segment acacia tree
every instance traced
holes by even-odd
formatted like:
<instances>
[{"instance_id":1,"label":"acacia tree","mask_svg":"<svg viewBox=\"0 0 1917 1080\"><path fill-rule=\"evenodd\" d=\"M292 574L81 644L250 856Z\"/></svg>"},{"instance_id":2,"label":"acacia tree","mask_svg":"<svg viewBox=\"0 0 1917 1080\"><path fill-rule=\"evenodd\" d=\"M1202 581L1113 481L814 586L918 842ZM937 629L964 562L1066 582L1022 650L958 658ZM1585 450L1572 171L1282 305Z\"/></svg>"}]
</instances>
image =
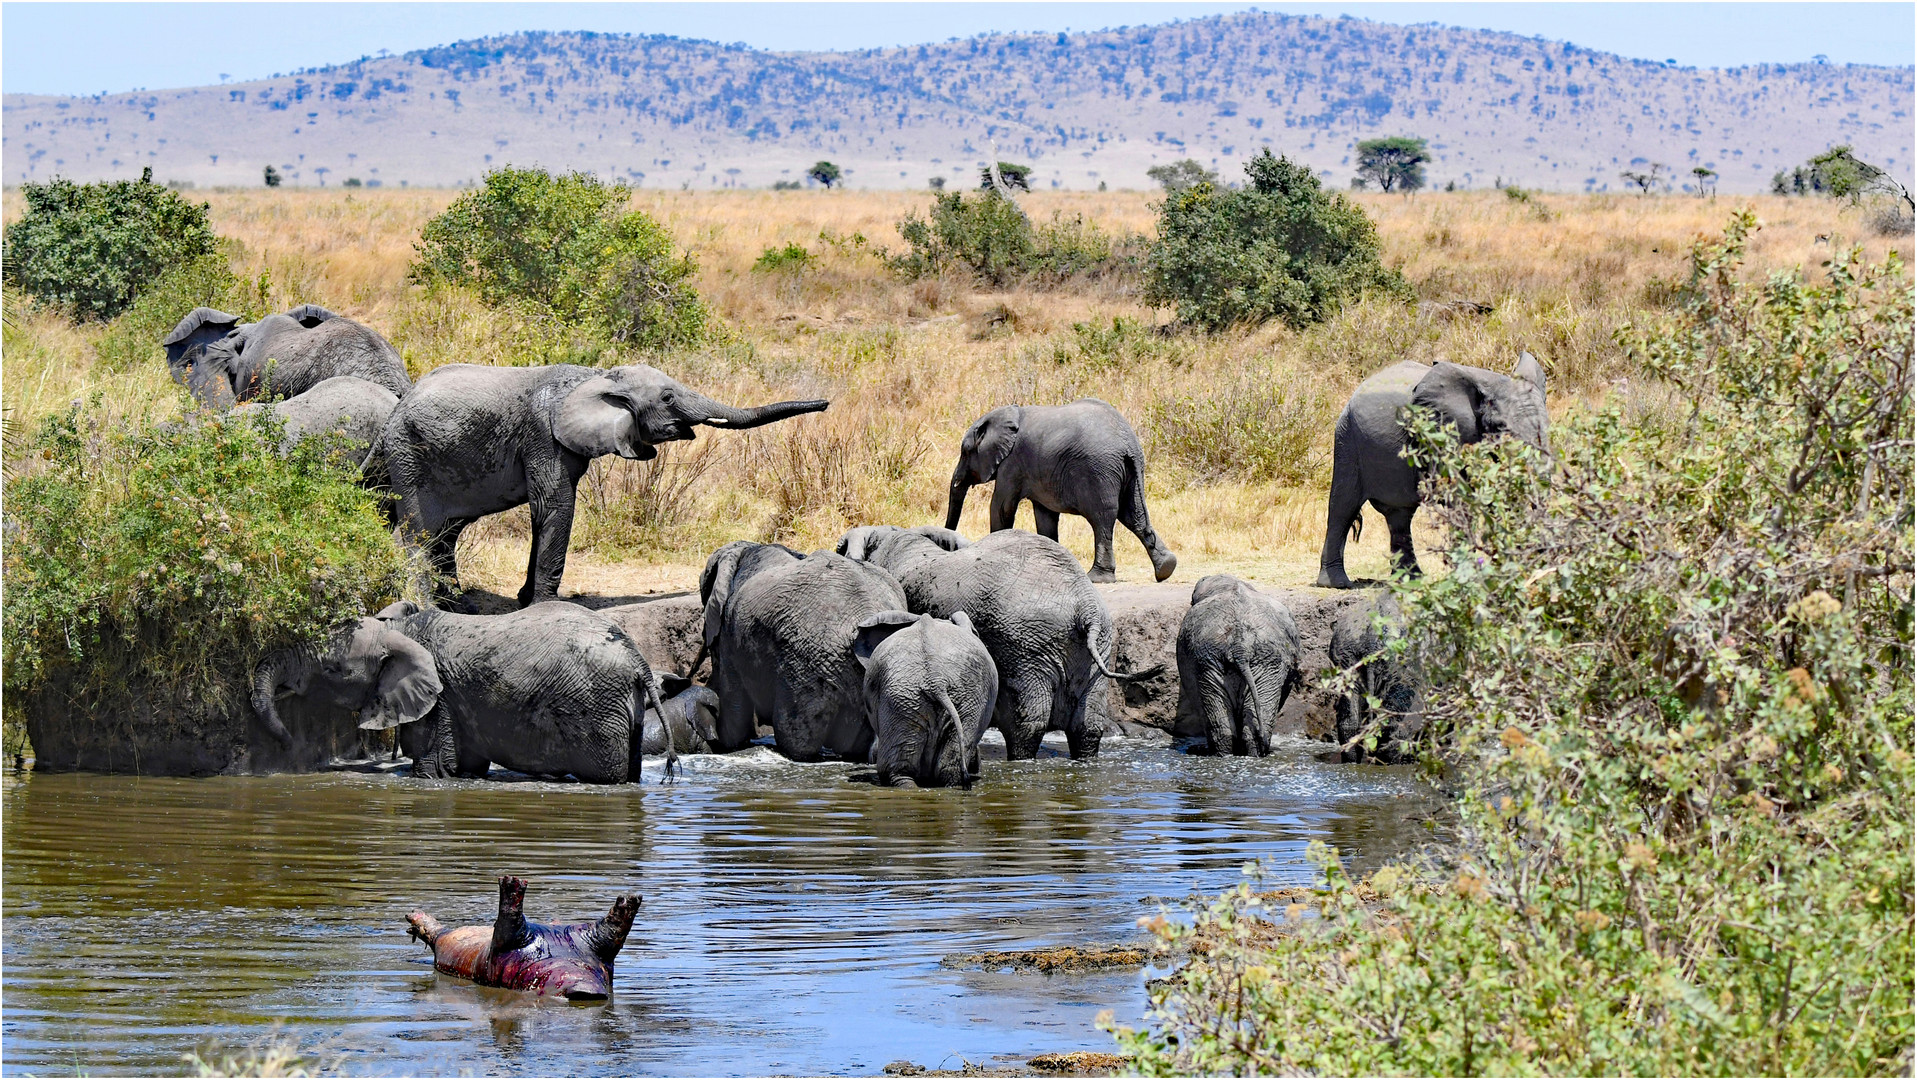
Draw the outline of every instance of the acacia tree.
<instances>
[{"instance_id":1,"label":"acacia tree","mask_svg":"<svg viewBox=\"0 0 1917 1080\"><path fill-rule=\"evenodd\" d=\"M817 162L807 171L806 176L829 189L841 182L842 176L840 168L830 161L822 160Z\"/></svg>"},{"instance_id":2,"label":"acacia tree","mask_svg":"<svg viewBox=\"0 0 1917 1080\"><path fill-rule=\"evenodd\" d=\"M1666 175L1668 167L1661 163L1651 162L1647 170L1622 170L1619 175L1623 180L1639 189L1640 196L1646 195L1660 185L1668 186Z\"/></svg>"},{"instance_id":3,"label":"acacia tree","mask_svg":"<svg viewBox=\"0 0 1917 1080\"><path fill-rule=\"evenodd\" d=\"M1147 177L1160 185L1167 193L1175 193L1194 187L1200 183L1209 183L1217 187L1220 176L1214 171L1205 169L1202 164L1194 159L1187 158L1173 163L1151 167L1146 170Z\"/></svg>"},{"instance_id":4,"label":"acacia tree","mask_svg":"<svg viewBox=\"0 0 1917 1080\"><path fill-rule=\"evenodd\" d=\"M1691 171L1697 182L1697 194L1700 199L1705 196L1707 188L1714 188L1714 183L1718 174L1712 169L1702 166L1696 166Z\"/></svg>"},{"instance_id":5,"label":"acacia tree","mask_svg":"<svg viewBox=\"0 0 1917 1080\"><path fill-rule=\"evenodd\" d=\"M1034 168L1030 166L1001 161L996 164L1001 178L1008 188L1024 191L1030 191L1029 178ZM981 169L979 190L988 191L996 190L993 180L990 165Z\"/></svg>"},{"instance_id":6,"label":"acacia tree","mask_svg":"<svg viewBox=\"0 0 1917 1080\"><path fill-rule=\"evenodd\" d=\"M1414 191L1425 185L1423 165L1431 160L1425 139L1413 137L1387 137L1378 139L1362 141L1357 144L1358 159L1357 174L1362 180L1374 183L1383 191Z\"/></svg>"}]
</instances>

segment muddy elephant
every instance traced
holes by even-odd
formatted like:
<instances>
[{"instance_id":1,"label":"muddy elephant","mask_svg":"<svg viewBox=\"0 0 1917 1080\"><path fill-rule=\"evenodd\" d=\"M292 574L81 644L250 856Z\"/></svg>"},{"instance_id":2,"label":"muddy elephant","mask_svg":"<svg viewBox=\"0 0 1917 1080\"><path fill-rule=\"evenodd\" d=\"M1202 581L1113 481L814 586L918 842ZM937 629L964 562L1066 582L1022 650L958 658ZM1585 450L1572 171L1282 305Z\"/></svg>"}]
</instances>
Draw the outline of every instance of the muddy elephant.
<instances>
[{"instance_id":1,"label":"muddy elephant","mask_svg":"<svg viewBox=\"0 0 1917 1080\"><path fill-rule=\"evenodd\" d=\"M1020 530L997 531L972 544L948 529L863 526L848 531L839 544L840 553L885 567L897 578L906 595L908 611L945 618L965 611L1000 674L993 721L1004 737L1008 760L1034 759L1047 731L1064 731L1072 758L1095 757L1107 722L1107 679L1129 680L1150 678L1163 667L1127 674L1113 671L1106 659L1115 639L1109 610L1072 555L1053 540Z\"/></svg>"},{"instance_id":2,"label":"muddy elephant","mask_svg":"<svg viewBox=\"0 0 1917 1080\"><path fill-rule=\"evenodd\" d=\"M638 461L655 458L657 444L694 438L697 425L743 430L827 408L824 400L787 401L748 409L723 404L689 389L653 367L633 365L601 369L566 364L510 368L457 364L440 367L423 378L391 414L380 445L402 530L423 545L442 580L457 583L456 545L463 528L482 517L528 504L533 536L525 582L517 596L521 607L556 598L567 558L578 482L594 458L611 454Z\"/></svg>"},{"instance_id":3,"label":"muddy elephant","mask_svg":"<svg viewBox=\"0 0 1917 1080\"><path fill-rule=\"evenodd\" d=\"M1175 647L1180 679L1180 713L1203 718L1213 754L1263 756L1270 754L1279 712L1300 682L1301 640L1294 618L1282 603L1231 575L1211 575L1200 580L1191 593L1191 605L1182 620Z\"/></svg>"},{"instance_id":4,"label":"muddy elephant","mask_svg":"<svg viewBox=\"0 0 1917 1080\"><path fill-rule=\"evenodd\" d=\"M871 616L860 622L853 652L865 668L864 689L868 715L874 730L872 757L881 783L896 787L970 786L980 773L978 743L993 716L999 679L996 666L963 610L944 619L892 610Z\"/></svg>"},{"instance_id":5,"label":"muddy elephant","mask_svg":"<svg viewBox=\"0 0 1917 1080\"><path fill-rule=\"evenodd\" d=\"M750 743L760 722L772 727L779 752L796 761L817 761L827 749L848 760L867 761L874 737L864 698L865 671L854 651L861 622L870 616L907 607L898 583L883 569L821 551L800 558L784 547L734 542L712 554L701 579L707 626L712 634L713 688L720 702L717 748L726 753Z\"/></svg>"},{"instance_id":6,"label":"muddy elephant","mask_svg":"<svg viewBox=\"0 0 1917 1080\"><path fill-rule=\"evenodd\" d=\"M399 397L379 384L353 376L335 376L294 397L269 403L252 402L235 407L227 416L238 418L260 414L270 414L283 424L281 448L282 454L310 436L336 432L342 436L343 450L350 459L365 466Z\"/></svg>"},{"instance_id":7,"label":"muddy elephant","mask_svg":"<svg viewBox=\"0 0 1917 1080\"><path fill-rule=\"evenodd\" d=\"M369 327L309 303L252 323L241 323L239 317L207 307L194 308L162 340L171 373L203 406L221 410L257 398L291 398L305 393L324 381L337 376L360 377L402 397L412 388L404 361L384 337Z\"/></svg>"},{"instance_id":8,"label":"muddy elephant","mask_svg":"<svg viewBox=\"0 0 1917 1080\"><path fill-rule=\"evenodd\" d=\"M1057 541L1060 513L1085 517L1094 532L1095 554L1089 578L1096 582L1116 581L1112 541L1115 522L1122 522L1143 544L1153 564L1156 580L1163 581L1175 571L1178 559L1164 545L1150 523L1144 492L1144 459L1141 443L1129 422L1111 405L1093 397L1060 406L1005 406L980 417L965 434L951 479L945 529L957 530L967 493L974 484L994 482L989 525L993 532L1012 528L1020 502L1031 499L1036 533Z\"/></svg>"},{"instance_id":9,"label":"muddy elephant","mask_svg":"<svg viewBox=\"0 0 1917 1080\"><path fill-rule=\"evenodd\" d=\"M286 741L274 700L285 693L315 698L359 712L361 729L399 728L400 745L414 760L414 775L425 777L484 777L492 764L535 775L570 775L589 783L621 783L639 778L642 716L652 698L652 671L632 640L607 617L572 604L548 603L497 616L457 615L400 602L342 632L321 648L288 650L268 655L255 667L251 705L266 729Z\"/></svg>"},{"instance_id":10,"label":"muddy elephant","mask_svg":"<svg viewBox=\"0 0 1917 1080\"><path fill-rule=\"evenodd\" d=\"M710 688L695 684L688 678L674 674L654 672L653 685L658 704L647 708L642 743L642 753L647 756L665 756L669 747L679 755L709 753L717 739L719 699Z\"/></svg>"},{"instance_id":11,"label":"muddy elephant","mask_svg":"<svg viewBox=\"0 0 1917 1080\"><path fill-rule=\"evenodd\" d=\"M1510 376L1445 362L1430 366L1407 360L1377 373L1360 384L1336 423L1326 531L1317 586L1352 588L1344 566L1345 539L1362 531L1361 510L1367 501L1386 519L1395 566L1418 574L1410 523L1420 503L1420 473L1401 457L1407 439L1399 417L1406 406L1423 406L1456 428L1462 444L1509 434L1540 450L1547 450L1545 374L1535 357L1525 351Z\"/></svg>"},{"instance_id":12,"label":"muddy elephant","mask_svg":"<svg viewBox=\"0 0 1917 1080\"><path fill-rule=\"evenodd\" d=\"M1335 625L1329 648L1331 664L1342 670L1357 670L1353 688L1335 701L1335 730L1345 761L1373 760L1392 764L1414 757L1410 744L1424 728L1422 671L1414 653L1403 644L1405 621L1401 605L1388 591L1381 591L1368 603L1354 604L1343 611ZM1369 750L1359 740L1376 724L1375 747Z\"/></svg>"}]
</instances>

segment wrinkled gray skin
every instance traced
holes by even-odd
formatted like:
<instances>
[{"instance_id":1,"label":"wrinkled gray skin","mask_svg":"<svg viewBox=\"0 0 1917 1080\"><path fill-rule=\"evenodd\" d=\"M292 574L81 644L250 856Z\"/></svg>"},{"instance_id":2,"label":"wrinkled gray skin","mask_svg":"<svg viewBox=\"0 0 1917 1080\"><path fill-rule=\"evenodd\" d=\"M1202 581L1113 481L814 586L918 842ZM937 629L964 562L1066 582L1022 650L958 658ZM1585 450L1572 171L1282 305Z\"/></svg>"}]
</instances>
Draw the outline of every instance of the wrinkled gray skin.
<instances>
[{"instance_id":1,"label":"wrinkled gray skin","mask_svg":"<svg viewBox=\"0 0 1917 1080\"><path fill-rule=\"evenodd\" d=\"M456 543L463 528L484 516L529 504L533 536L525 582L517 597L521 607L556 598L566 561L578 482L594 458L613 453L635 461L655 458L655 444L694 438L697 425L734 429L754 427L826 408L827 401L789 401L742 410L692 391L654 368L638 365L601 369L571 365L507 368L457 364L440 367L422 379L393 412L381 439L380 454L387 466L399 523L407 535L424 542L435 571L451 582L457 580Z\"/></svg>"},{"instance_id":2,"label":"wrinkled gray skin","mask_svg":"<svg viewBox=\"0 0 1917 1080\"><path fill-rule=\"evenodd\" d=\"M397 396L405 396L411 386L403 359L377 331L310 303L251 323L241 323L238 317L208 307L195 308L162 340L171 374L204 406L222 411L240 401L295 397L336 376L353 376L378 384Z\"/></svg>"},{"instance_id":3,"label":"wrinkled gray skin","mask_svg":"<svg viewBox=\"0 0 1917 1080\"><path fill-rule=\"evenodd\" d=\"M946 530L957 530L967 492L975 484L994 482L989 525L994 532L1012 528L1020 502L1032 500L1036 533L1057 541L1059 514L1068 513L1087 518L1095 537L1095 557L1089 576L1095 583L1116 581L1112 540L1115 522L1121 522L1140 539L1153 563L1156 580L1163 581L1175 571L1177 560L1152 529L1144 496L1142 446L1133 428L1115 408L1100 399L1087 398L1062 406L1006 406L984 415L967 430L950 483Z\"/></svg>"},{"instance_id":4,"label":"wrinkled gray skin","mask_svg":"<svg viewBox=\"0 0 1917 1080\"><path fill-rule=\"evenodd\" d=\"M484 777L491 763L535 775L568 775L593 783L621 783L639 776L642 703L652 701L652 672L634 643L607 617L566 603L550 603L499 616L456 615L401 602L341 633L322 650L289 650L267 656L254 671L251 703L265 728L285 741L274 699L289 694L310 697L359 712L361 729L399 728L400 746L413 758L416 777Z\"/></svg>"},{"instance_id":5,"label":"wrinkled gray skin","mask_svg":"<svg viewBox=\"0 0 1917 1080\"><path fill-rule=\"evenodd\" d=\"M1343 751L1345 761L1377 760L1389 764L1411 758L1399 744L1416 736L1423 728L1422 677L1414 657L1385 655L1386 644L1402 635L1404 620L1401 607L1389 592L1380 591L1370 602L1348 606L1335 624L1329 650L1331 662L1337 669L1360 669L1353 690L1335 702L1336 734L1340 745L1352 743L1374 719L1369 700L1376 699L1382 712L1376 750L1368 754L1360 744Z\"/></svg>"},{"instance_id":6,"label":"wrinkled gray skin","mask_svg":"<svg viewBox=\"0 0 1917 1080\"><path fill-rule=\"evenodd\" d=\"M864 694L875 739L871 754L881 783L903 788L949 786L969 787L980 773L978 743L993 714L999 680L996 666L964 611L944 619L892 610L868 617L859 624L854 653L865 667Z\"/></svg>"},{"instance_id":7,"label":"wrinkled gray skin","mask_svg":"<svg viewBox=\"0 0 1917 1080\"><path fill-rule=\"evenodd\" d=\"M1176 653L1180 677L1181 712L1203 717L1213 754L1269 755L1279 712L1299 682L1300 636L1294 619L1282 603L1231 575L1210 575L1197 582L1177 638Z\"/></svg>"},{"instance_id":8,"label":"wrinkled gray skin","mask_svg":"<svg viewBox=\"0 0 1917 1080\"><path fill-rule=\"evenodd\" d=\"M796 761L816 761L827 748L846 760L867 761L874 738L864 699L865 670L853 651L860 623L869 616L905 608L905 598L896 581L882 569L822 551L801 557L780 546L733 542L713 553L702 576L706 643L714 662L712 686L721 701L716 747L724 753L740 749L754 738L758 722L773 727L778 751Z\"/></svg>"},{"instance_id":9,"label":"wrinkled gray skin","mask_svg":"<svg viewBox=\"0 0 1917 1080\"><path fill-rule=\"evenodd\" d=\"M1430 366L1406 360L1361 382L1337 422L1334 436L1333 469L1318 587L1352 588L1344 566L1346 537L1361 532L1361 507L1368 501L1387 521L1395 565L1411 573L1420 573L1412 546L1411 521L1420 503L1418 472L1400 456L1407 440L1399 418L1406 405L1424 406L1456 427L1463 444L1508 434L1545 451L1547 421L1544 371L1535 358L1526 351L1511 376L1446 362Z\"/></svg>"},{"instance_id":10,"label":"wrinkled gray skin","mask_svg":"<svg viewBox=\"0 0 1917 1080\"><path fill-rule=\"evenodd\" d=\"M1064 731L1072 758L1095 757L1102 739L1107 711L1107 678L1130 680L1151 677L1159 668L1127 675L1111 671L1107 658L1115 640L1109 611L1071 554L1054 541L1020 530L993 532L973 545L951 530L927 527L908 530L890 526L862 526L848 531L839 544L840 553L885 567L899 580L907 598L906 610L943 618L965 611L1000 674L993 721L1004 737L1009 761L1035 758L1046 731Z\"/></svg>"},{"instance_id":11,"label":"wrinkled gray skin","mask_svg":"<svg viewBox=\"0 0 1917 1080\"><path fill-rule=\"evenodd\" d=\"M252 402L235 407L228 415L238 418L268 412L283 423L282 454L308 436L335 431L343 433L345 451L355 461L365 462L399 399L395 393L373 382L352 376L338 376L325 380L296 397L271 403Z\"/></svg>"},{"instance_id":12,"label":"wrinkled gray skin","mask_svg":"<svg viewBox=\"0 0 1917 1080\"><path fill-rule=\"evenodd\" d=\"M659 704L646 711L642 748L646 756L659 756L668 753L667 731L671 732L671 747L678 755L710 753L717 738L719 699L712 690L675 674L654 672L653 685Z\"/></svg>"}]
</instances>

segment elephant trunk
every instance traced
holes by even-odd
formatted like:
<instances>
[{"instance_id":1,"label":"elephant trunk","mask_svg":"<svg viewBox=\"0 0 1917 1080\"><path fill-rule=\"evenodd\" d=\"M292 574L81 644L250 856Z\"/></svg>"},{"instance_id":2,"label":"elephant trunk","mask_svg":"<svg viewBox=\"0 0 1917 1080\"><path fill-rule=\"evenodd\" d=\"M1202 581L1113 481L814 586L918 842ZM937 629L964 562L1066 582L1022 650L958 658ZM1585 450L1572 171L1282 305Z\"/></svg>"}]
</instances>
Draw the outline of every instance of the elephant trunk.
<instances>
[{"instance_id":1,"label":"elephant trunk","mask_svg":"<svg viewBox=\"0 0 1917 1080\"><path fill-rule=\"evenodd\" d=\"M751 428L776 422L807 413L823 411L829 406L829 401L816 399L778 402L751 408L734 407L696 393L690 393L683 400L682 411L690 422L731 429Z\"/></svg>"},{"instance_id":2,"label":"elephant trunk","mask_svg":"<svg viewBox=\"0 0 1917 1080\"><path fill-rule=\"evenodd\" d=\"M284 746L290 747L293 741L290 733L284 725L277 711L274 695L285 658L284 653L274 653L262 658L256 666L252 677L251 702L252 708L268 731Z\"/></svg>"},{"instance_id":3,"label":"elephant trunk","mask_svg":"<svg viewBox=\"0 0 1917 1080\"><path fill-rule=\"evenodd\" d=\"M900 789L917 789L919 786L917 782L909 776L899 774L891 777L889 781L889 786Z\"/></svg>"},{"instance_id":4,"label":"elephant trunk","mask_svg":"<svg viewBox=\"0 0 1917 1080\"><path fill-rule=\"evenodd\" d=\"M953 531L957 530L967 495L972 484L971 476L965 461L961 458L951 477L948 496L948 511L944 528Z\"/></svg>"}]
</instances>

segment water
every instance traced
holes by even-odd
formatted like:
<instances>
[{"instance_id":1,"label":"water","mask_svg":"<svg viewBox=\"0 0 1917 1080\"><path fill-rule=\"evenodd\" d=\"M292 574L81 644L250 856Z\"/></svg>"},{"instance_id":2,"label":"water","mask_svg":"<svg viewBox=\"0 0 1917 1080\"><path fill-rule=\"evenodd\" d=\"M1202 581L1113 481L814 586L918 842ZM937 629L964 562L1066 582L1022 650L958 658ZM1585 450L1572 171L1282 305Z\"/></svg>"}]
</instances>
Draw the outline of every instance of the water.
<instances>
[{"instance_id":1,"label":"water","mask_svg":"<svg viewBox=\"0 0 1917 1080\"><path fill-rule=\"evenodd\" d=\"M1319 763L1317 743L1291 742L1264 761L1189 756L1138 741L1110 739L1096 761L985 762L985 782L971 791L891 791L857 779L868 767L790 764L761 747L724 758L690 758L681 783L603 788L529 781L437 782L366 773L191 780L18 773L4 780L3 1071L9 1075L180 1072L182 1054L215 1042L231 1048L289 1035L326 1067L359 1074L873 1074L897 1058L934 1066L1018 1062L1038 1052L1110 1047L1092 1020L1104 1008L1133 1023L1145 1010L1144 973L1049 975L940 968L947 953L1138 940L1137 919L1162 898L1232 886L1247 860L1269 860L1274 884L1308 883L1305 845L1316 838L1337 844L1359 870L1428 841L1435 800L1406 770ZM622 890L644 895L609 1004L572 1007L435 975L426 948L406 938L404 916L417 906L452 924L491 922L500 872L529 877L527 915L546 922L596 918Z\"/></svg>"}]
</instances>

